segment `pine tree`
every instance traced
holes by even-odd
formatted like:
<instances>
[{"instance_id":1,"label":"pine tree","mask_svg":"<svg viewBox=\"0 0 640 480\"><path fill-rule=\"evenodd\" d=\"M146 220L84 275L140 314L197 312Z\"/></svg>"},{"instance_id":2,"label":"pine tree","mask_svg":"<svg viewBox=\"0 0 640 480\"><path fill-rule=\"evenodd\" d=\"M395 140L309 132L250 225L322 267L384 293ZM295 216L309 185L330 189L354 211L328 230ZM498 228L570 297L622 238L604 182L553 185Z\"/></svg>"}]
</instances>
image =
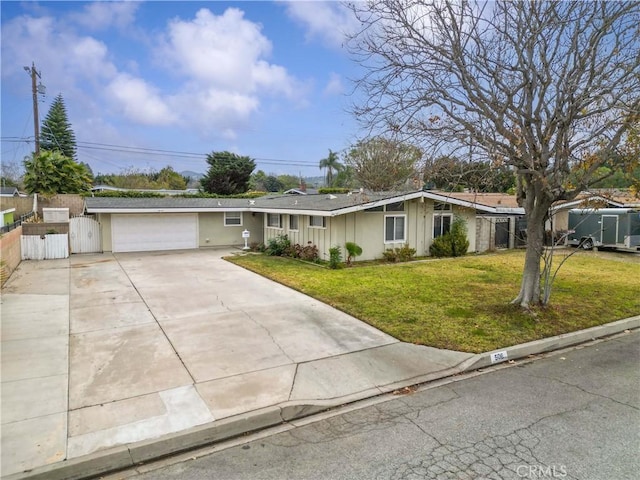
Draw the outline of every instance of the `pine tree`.
<instances>
[{"instance_id":1,"label":"pine tree","mask_svg":"<svg viewBox=\"0 0 640 480\"><path fill-rule=\"evenodd\" d=\"M51 106L42 124L40 138L40 150L59 151L66 157L76 160L76 142L75 135L68 120L66 109L62 95L58 94Z\"/></svg>"}]
</instances>

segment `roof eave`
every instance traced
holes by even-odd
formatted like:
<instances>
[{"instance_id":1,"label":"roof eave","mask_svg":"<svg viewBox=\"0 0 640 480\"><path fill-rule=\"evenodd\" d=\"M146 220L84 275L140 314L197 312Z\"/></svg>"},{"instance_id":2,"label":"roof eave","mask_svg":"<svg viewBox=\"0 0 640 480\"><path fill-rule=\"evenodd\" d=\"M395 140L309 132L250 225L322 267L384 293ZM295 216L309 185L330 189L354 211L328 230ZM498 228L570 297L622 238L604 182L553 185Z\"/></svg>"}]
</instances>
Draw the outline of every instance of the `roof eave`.
<instances>
[{"instance_id":1,"label":"roof eave","mask_svg":"<svg viewBox=\"0 0 640 480\"><path fill-rule=\"evenodd\" d=\"M86 213L102 213L117 214L119 213L128 214L161 213L209 213L240 212L246 212L250 210L245 207L227 207L222 206L214 208L206 207L182 207L176 208L164 207L128 208L106 207L86 207Z\"/></svg>"}]
</instances>

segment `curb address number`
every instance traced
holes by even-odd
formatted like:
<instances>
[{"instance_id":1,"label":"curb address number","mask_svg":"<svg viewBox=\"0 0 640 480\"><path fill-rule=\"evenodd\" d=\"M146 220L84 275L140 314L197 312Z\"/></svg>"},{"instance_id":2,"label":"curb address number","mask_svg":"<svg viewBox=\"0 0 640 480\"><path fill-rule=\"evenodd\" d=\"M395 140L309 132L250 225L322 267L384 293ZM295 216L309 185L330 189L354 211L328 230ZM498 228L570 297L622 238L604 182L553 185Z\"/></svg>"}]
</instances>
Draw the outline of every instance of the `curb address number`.
<instances>
[{"instance_id":1,"label":"curb address number","mask_svg":"<svg viewBox=\"0 0 640 480\"><path fill-rule=\"evenodd\" d=\"M507 351L501 351L499 352L495 352L490 355L492 365L494 363L506 361L508 357Z\"/></svg>"}]
</instances>

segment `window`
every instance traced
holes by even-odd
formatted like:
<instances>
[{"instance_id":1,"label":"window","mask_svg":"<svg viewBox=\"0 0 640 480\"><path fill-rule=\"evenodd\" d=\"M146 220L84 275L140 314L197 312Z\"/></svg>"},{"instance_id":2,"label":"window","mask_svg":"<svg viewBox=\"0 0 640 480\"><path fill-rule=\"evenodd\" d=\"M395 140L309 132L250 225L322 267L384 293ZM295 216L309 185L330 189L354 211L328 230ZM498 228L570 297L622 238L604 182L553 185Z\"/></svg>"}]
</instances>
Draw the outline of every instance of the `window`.
<instances>
[{"instance_id":1,"label":"window","mask_svg":"<svg viewBox=\"0 0 640 480\"><path fill-rule=\"evenodd\" d=\"M309 226L312 228L326 228L326 221L325 217L319 216L310 216L309 219Z\"/></svg>"},{"instance_id":2,"label":"window","mask_svg":"<svg viewBox=\"0 0 640 480\"><path fill-rule=\"evenodd\" d=\"M435 202L434 205L434 210L439 211L451 211L452 209L452 205L448 203Z\"/></svg>"},{"instance_id":3,"label":"window","mask_svg":"<svg viewBox=\"0 0 640 480\"><path fill-rule=\"evenodd\" d=\"M297 231L299 228L299 216L297 215L289 215L289 230Z\"/></svg>"},{"instance_id":4,"label":"window","mask_svg":"<svg viewBox=\"0 0 640 480\"><path fill-rule=\"evenodd\" d=\"M227 226L242 226L242 212L225 212L224 217L224 225Z\"/></svg>"},{"instance_id":5,"label":"window","mask_svg":"<svg viewBox=\"0 0 640 480\"><path fill-rule=\"evenodd\" d=\"M398 216L385 216L385 243L390 243L405 242L405 215L400 215Z\"/></svg>"},{"instance_id":6,"label":"window","mask_svg":"<svg viewBox=\"0 0 640 480\"><path fill-rule=\"evenodd\" d=\"M386 209L384 209L388 212L397 211L404 211L404 201L400 201L400 202L391 203L386 205Z\"/></svg>"},{"instance_id":7,"label":"window","mask_svg":"<svg viewBox=\"0 0 640 480\"><path fill-rule=\"evenodd\" d=\"M381 205L379 206L373 207L365 209L364 211L367 212L380 212L384 211L384 207Z\"/></svg>"},{"instance_id":8,"label":"window","mask_svg":"<svg viewBox=\"0 0 640 480\"><path fill-rule=\"evenodd\" d=\"M401 202L396 202L385 205L380 205L375 207L371 207L364 210L366 212L380 212L384 211L391 212L400 211L404 211L404 201L399 201Z\"/></svg>"},{"instance_id":9,"label":"window","mask_svg":"<svg viewBox=\"0 0 640 480\"><path fill-rule=\"evenodd\" d=\"M276 228L282 228L282 216L278 214L272 213L268 213L267 216L267 227Z\"/></svg>"},{"instance_id":10,"label":"window","mask_svg":"<svg viewBox=\"0 0 640 480\"><path fill-rule=\"evenodd\" d=\"M452 219L452 214L434 214L433 229L433 237L434 239L449 232L451 227Z\"/></svg>"}]
</instances>

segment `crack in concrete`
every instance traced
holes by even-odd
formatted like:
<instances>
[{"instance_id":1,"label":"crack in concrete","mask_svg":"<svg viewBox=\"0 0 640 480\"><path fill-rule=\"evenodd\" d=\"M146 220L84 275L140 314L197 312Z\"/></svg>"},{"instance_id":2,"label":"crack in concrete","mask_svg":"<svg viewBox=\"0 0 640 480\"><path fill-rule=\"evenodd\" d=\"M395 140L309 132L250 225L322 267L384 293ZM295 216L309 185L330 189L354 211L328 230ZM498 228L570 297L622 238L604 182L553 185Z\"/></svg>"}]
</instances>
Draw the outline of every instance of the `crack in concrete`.
<instances>
[{"instance_id":1,"label":"crack in concrete","mask_svg":"<svg viewBox=\"0 0 640 480\"><path fill-rule=\"evenodd\" d=\"M223 308L229 312L232 312L233 310L225 305L224 301L216 294L214 294L215 299Z\"/></svg>"},{"instance_id":2,"label":"crack in concrete","mask_svg":"<svg viewBox=\"0 0 640 480\"><path fill-rule=\"evenodd\" d=\"M259 327L263 329L267 334L271 340L277 347L284 356L293 364L297 364L294 359L289 356L282 347L276 340L268 328L252 317L250 314L243 310L240 311Z\"/></svg>"},{"instance_id":3,"label":"crack in concrete","mask_svg":"<svg viewBox=\"0 0 640 480\"><path fill-rule=\"evenodd\" d=\"M291 400L292 393L293 393L298 375L298 372L299 364L295 363L295 369L291 386L290 390L287 397L287 400Z\"/></svg>"}]
</instances>

